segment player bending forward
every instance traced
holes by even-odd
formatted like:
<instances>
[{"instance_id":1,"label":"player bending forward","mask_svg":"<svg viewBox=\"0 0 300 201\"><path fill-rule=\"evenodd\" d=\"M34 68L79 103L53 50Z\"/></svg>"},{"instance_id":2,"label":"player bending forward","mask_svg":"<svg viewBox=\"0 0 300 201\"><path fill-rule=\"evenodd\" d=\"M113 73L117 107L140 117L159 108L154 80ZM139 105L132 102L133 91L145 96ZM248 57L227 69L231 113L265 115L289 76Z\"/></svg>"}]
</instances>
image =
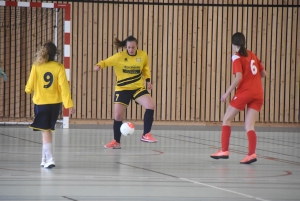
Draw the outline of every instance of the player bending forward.
<instances>
[{"instance_id":1,"label":"player bending forward","mask_svg":"<svg viewBox=\"0 0 300 201\"><path fill-rule=\"evenodd\" d=\"M116 39L115 44L117 48L127 47L125 51L119 52L108 58L97 63L93 69L97 71L108 66L113 66L117 77L117 81L115 89L114 102L114 124L113 122L114 140L104 146L107 148L119 149L121 148L120 143L121 134L120 130L127 106L128 106L131 100L135 100L139 104L143 106L146 110L144 116L144 131L140 141L153 143L158 141L150 133L154 117L154 103L149 93L144 85L146 79L148 89L151 90L152 86L150 78L150 72L148 64L148 57L147 52L137 49L138 42L136 38L132 36L130 36L123 41Z\"/></svg>"}]
</instances>

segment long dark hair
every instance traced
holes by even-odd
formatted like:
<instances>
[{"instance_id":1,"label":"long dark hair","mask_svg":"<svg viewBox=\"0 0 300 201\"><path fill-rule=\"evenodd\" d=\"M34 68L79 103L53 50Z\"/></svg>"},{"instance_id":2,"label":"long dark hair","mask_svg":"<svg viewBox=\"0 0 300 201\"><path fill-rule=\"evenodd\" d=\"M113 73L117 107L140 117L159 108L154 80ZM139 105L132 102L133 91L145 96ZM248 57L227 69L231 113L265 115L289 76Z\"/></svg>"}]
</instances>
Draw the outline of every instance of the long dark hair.
<instances>
[{"instance_id":1,"label":"long dark hair","mask_svg":"<svg viewBox=\"0 0 300 201\"><path fill-rule=\"evenodd\" d=\"M54 61L55 59L55 57L58 53L57 48L53 42L50 41L46 43L37 51L36 55L37 57L35 63L35 64L40 65L45 63L49 61Z\"/></svg>"},{"instance_id":2,"label":"long dark hair","mask_svg":"<svg viewBox=\"0 0 300 201\"><path fill-rule=\"evenodd\" d=\"M114 44L116 48L116 49L126 47L128 40L129 42L134 41L138 44L138 40L134 37L131 35L132 36L128 36L125 40L121 41L117 38L115 38L114 43Z\"/></svg>"},{"instance_id":3,"label":"long dark hair","mask_svg":"<svg viewBox=\"0 0 300 201\"><path fill-rule=\"evenodd\" d=\"M244 34L240 32L235 33L232 37L232 44L240 47L239 51L237 52L242 56L243 56L247 57L248 55L245 45L245 41L246 42Z\"/></svg>"}]
</instances>

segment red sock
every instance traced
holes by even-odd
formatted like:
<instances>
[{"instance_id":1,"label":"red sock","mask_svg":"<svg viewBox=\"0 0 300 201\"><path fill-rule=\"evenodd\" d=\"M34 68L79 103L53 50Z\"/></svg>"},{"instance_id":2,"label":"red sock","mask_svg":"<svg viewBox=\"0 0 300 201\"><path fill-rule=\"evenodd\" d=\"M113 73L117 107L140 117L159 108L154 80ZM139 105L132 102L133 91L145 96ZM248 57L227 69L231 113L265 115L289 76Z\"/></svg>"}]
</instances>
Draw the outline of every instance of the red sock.
<instances>
[{"instance_id":1,"label":"red sock","mask_svg":"<svg viewBox=\"0 0 300 201\"><path fill-rule=\"evenodd\" d=\"M225 152L223 151L228 151L229 147L229 143L231 132L231 127L229 126L224 125L223 127L222 125L222 151Z\"/></svg>"},{"instance_id":2,"label":"red sock","mask_svg":"<svg viewBox=\"0 0 300 201\"><path fill-rule=\"evenodd\" d=\"M255 153L257 140L256 132L253 130L251 130L247 132L248 140L248 155L251 155Z\"/></svg>"}]
</instances>

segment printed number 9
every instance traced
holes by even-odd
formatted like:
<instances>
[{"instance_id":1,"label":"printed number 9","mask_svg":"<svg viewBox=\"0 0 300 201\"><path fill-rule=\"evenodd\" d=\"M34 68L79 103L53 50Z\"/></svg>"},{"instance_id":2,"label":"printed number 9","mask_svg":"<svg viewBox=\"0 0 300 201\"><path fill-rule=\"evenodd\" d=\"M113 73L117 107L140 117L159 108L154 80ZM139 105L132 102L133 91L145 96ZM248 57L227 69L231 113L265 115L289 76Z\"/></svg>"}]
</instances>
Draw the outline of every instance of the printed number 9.
<instances>
[{"instance_id":1,"label":"printed number 9","mask_svg":"<svg viewBox=\"0 0 300 201\"><path fill-rule=\"evenodd\" d=\"M45 87L43 88L47 88L51 87L52 83L53 85L53 77L52 73L48 72L47 71L44 75L44 78L45 82L48 82L48 84L43 86Z\"/></svg>"},{"instance_id":2,"label":"printed number 9","mask_svg":"<svg viewBox=\"0 0 300 201\"><path fill-rule=\"evenodd\" d=\"M257 67L254 65L255 61L253 60L251 60L250 66L252 74L255 75L257 74Z\"/></svg>"}]
</instances>

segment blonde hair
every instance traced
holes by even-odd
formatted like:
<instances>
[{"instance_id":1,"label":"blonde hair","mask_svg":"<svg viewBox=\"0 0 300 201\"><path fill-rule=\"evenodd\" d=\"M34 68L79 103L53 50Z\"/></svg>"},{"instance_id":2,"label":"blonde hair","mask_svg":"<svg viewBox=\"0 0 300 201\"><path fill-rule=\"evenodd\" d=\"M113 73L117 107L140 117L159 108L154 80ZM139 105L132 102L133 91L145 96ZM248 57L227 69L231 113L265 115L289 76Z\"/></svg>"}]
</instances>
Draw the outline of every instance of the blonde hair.
<instances>
[{"instance_id":1,"label":"blonde hair","mask_svg":"<svg viewBox=\"0 0 300 201\"><path fill-rule=\"evenodd\" d=\"M54 61L55 57L56 54L58 53L55 44L50 41L46 43L37 51L36 56L36 62L35 60L34 64L39 65L41 65L48 62L49 61Z\"/></svg>"},{"instance_id":2,"label":"blonde hair","mask_svg":"<svg viewBox=\"0 0 300 201\"><path fill-rule=\"evenodd\" d=\"M40 65L45 63L48 62L49 56L47 50L47 48L43 46L37 51L36 56L36 61L34 62L36 65Z\"/></svg>"}]
</instances>

